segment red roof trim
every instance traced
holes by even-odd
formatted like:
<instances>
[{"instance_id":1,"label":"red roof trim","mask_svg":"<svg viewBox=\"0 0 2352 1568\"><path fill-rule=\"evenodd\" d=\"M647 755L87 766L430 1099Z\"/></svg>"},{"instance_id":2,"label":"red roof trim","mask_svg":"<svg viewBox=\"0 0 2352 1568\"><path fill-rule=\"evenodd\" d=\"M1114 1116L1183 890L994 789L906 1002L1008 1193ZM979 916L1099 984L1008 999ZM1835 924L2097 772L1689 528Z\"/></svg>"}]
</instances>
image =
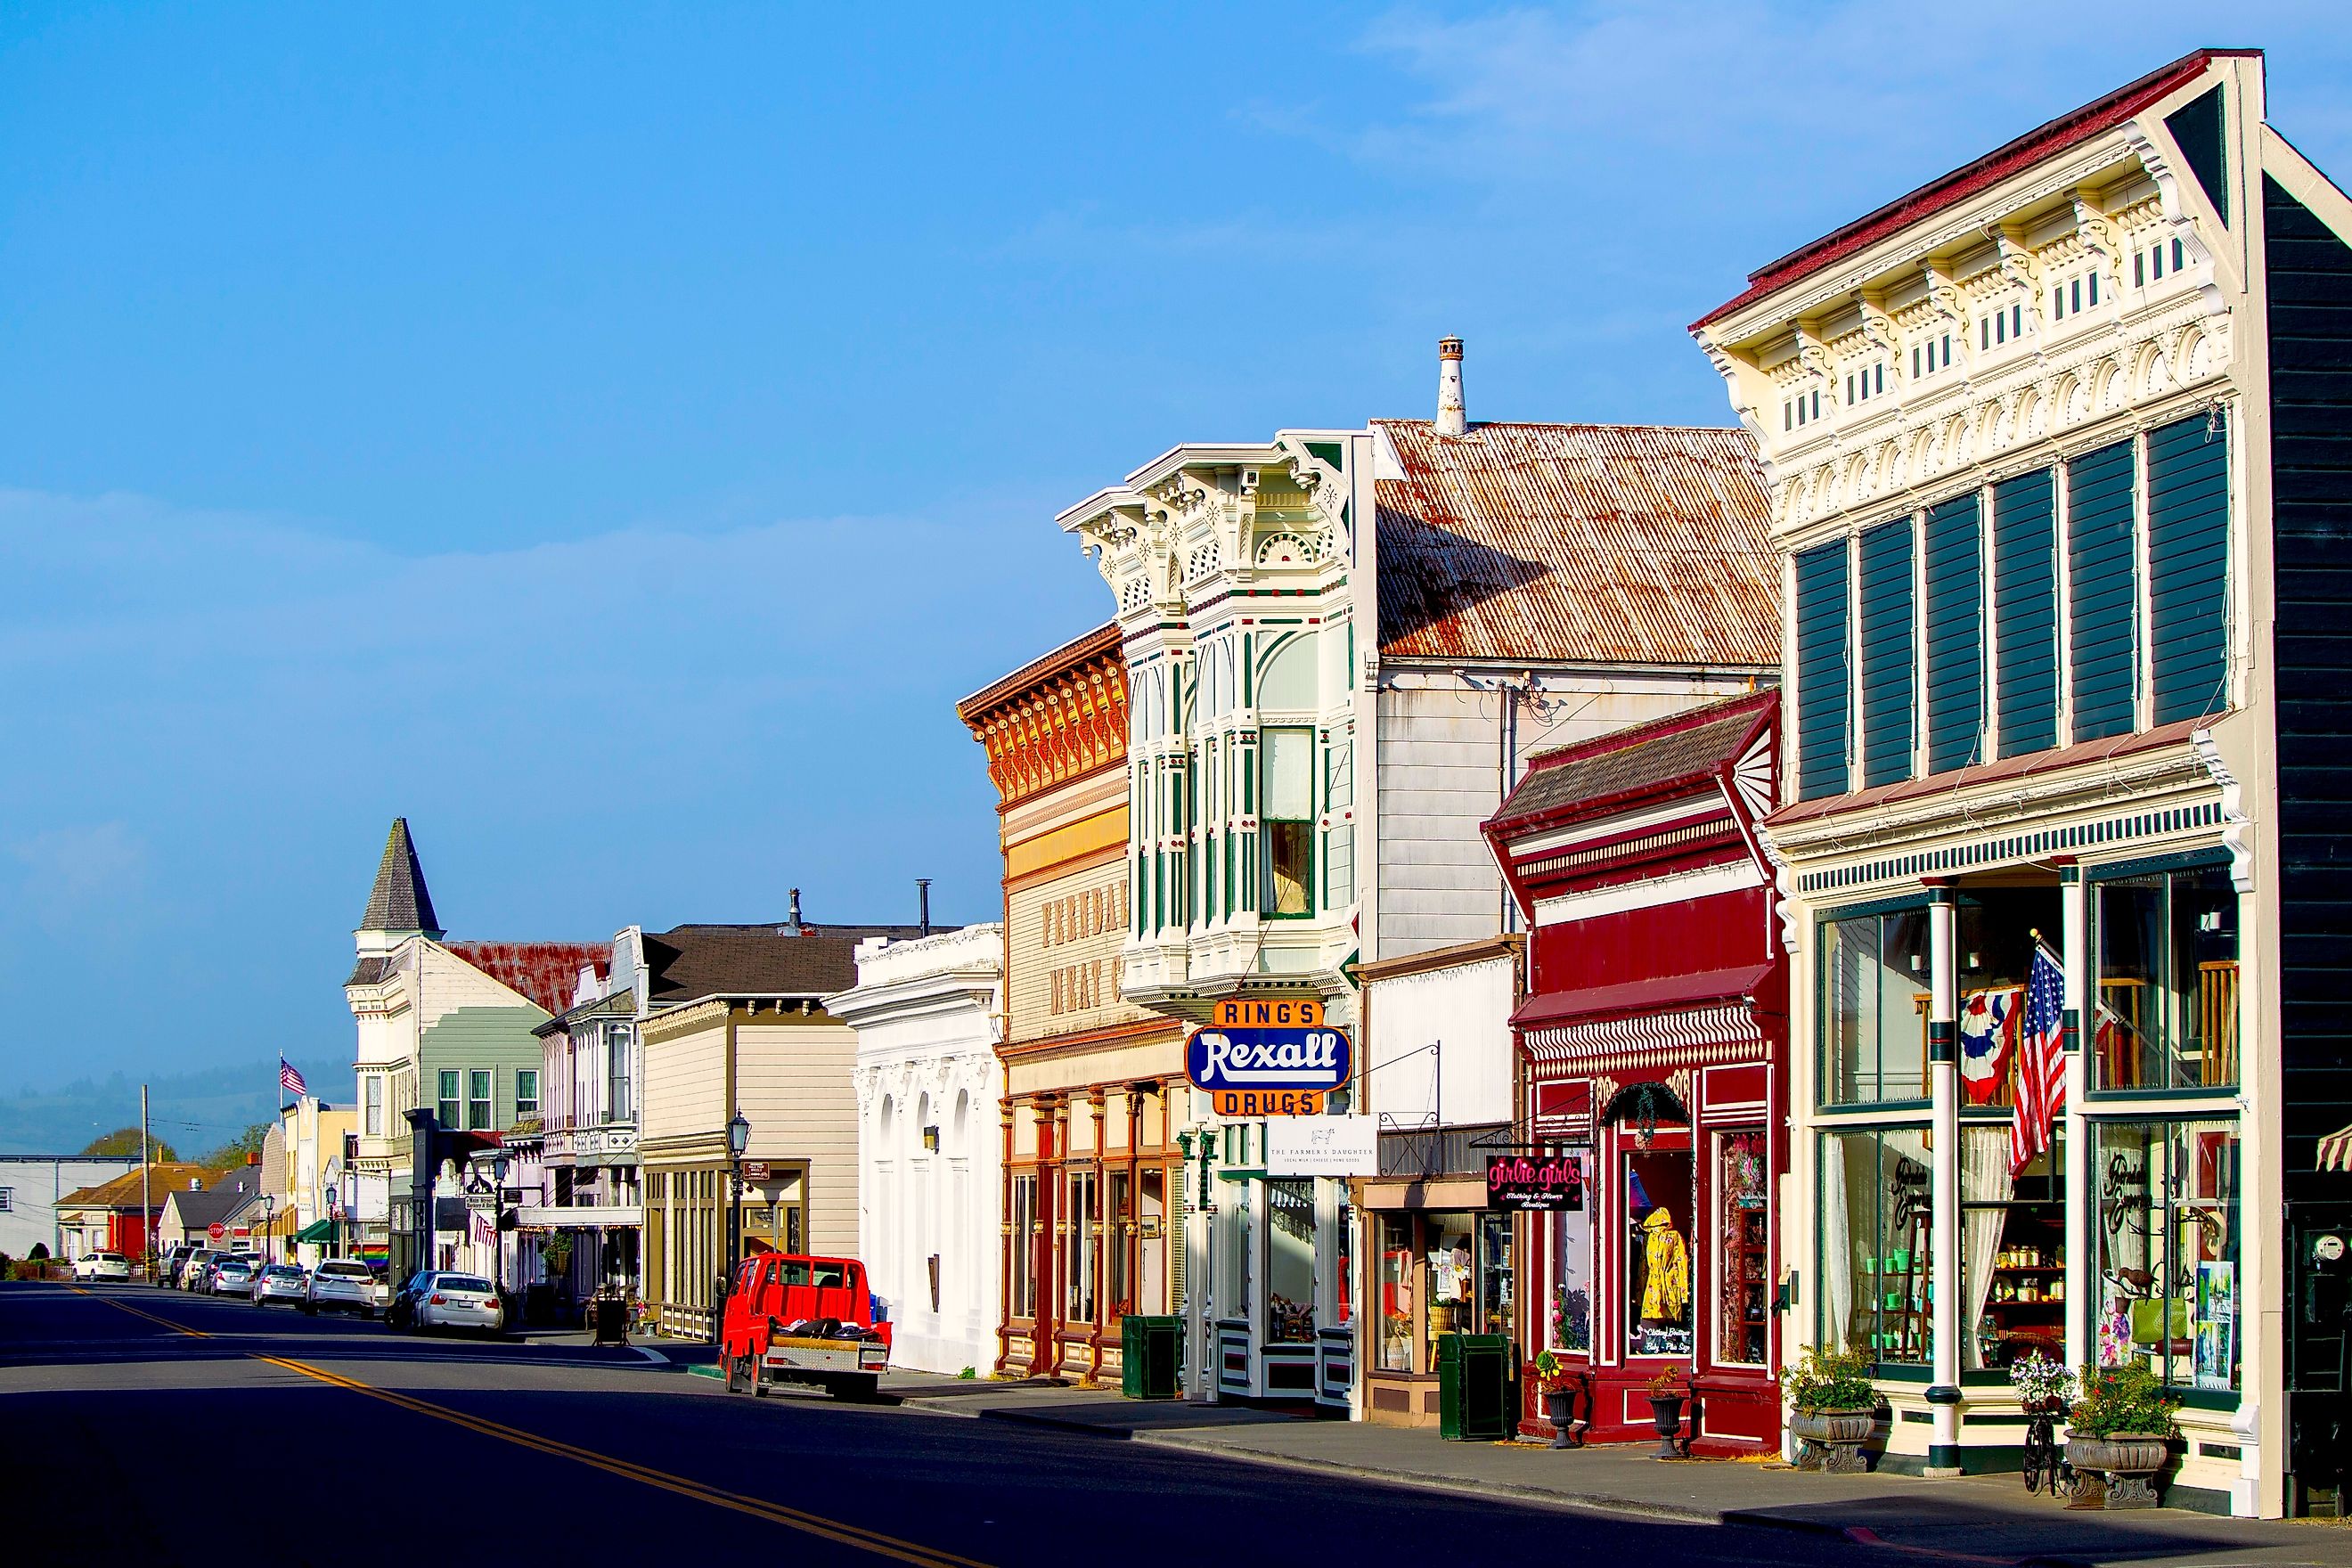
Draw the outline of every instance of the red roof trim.
<instances>
[{"instance_id":1,"label":"red roof trim","mask_svg":"<svg viewBox=\"0 0 2352 1568\"><path fill-rule=\"evenodd\" d=\"M1752 997L1775 965L1768 963L1532 995L1515 1011L1510 1021L1515 1028L1554 1027L1608 1016L1667 1011L1704 1002Z\"/></svg>"},{"instance_id":2,"label":"red roof trim","mask_svg":"<svg viewBox=\"0 0 2352 1568\"><path fill-rule=\"evenodd\" d=\"M1901 229L1950 207L2014 174L2032 163L2086 141L2132 118L2163 97L2197 78L2217 58L2262 57L2259 49L2200 49L2089 104L2049 121L1967 165L1944 175L1749 274L1749 288L1692 324L1693 332L1827 268Z\"/></svg>"},{"instance_id":3,"label":"red roof trim","mask_svg":"<svg viewBox=\"0 0 2352 1568\"><path fill-rule=\"evenodd\" d=\"M1528 759L1519 782L1544 769L1609 753L1733 716L1744 708L1753 709L1755 720L1715 762L1674 776L1661 778L1608 795L1575 802L1531 813L1494 816L1482 824L1482 831L1501 845L1537 830L1608 816L1641 800L1685 792L1743 755L1770 720L1779 698L1779 687L1769 687L1753 693L1697 707L1538 753ZM1662 830L1647 826L1633 836L1637 837Z\"/></svg>"}]
</instances>

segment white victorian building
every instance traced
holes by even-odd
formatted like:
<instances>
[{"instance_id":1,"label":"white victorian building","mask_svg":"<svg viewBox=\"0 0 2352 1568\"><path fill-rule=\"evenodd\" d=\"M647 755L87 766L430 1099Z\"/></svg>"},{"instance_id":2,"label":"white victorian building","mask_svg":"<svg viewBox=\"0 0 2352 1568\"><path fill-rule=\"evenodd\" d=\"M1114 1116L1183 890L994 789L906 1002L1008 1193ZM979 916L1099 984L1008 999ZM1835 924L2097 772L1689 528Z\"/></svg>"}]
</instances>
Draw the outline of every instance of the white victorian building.
<instances>
[{"instance_id":1,"label":"white victorian building","mask_svg":"<svg viewBox=\"0 0 2352 1568\"><path fill-rule=\"evenodd\" d=\"M1003 927L992 921L909 940L866 939L857 949L858 985L824 1000L825 1011L856 1031L859 1256L894 1327L893 1364L944 1373L991 1367L997 1356L1003 1068L994 1050L1001 1037Z\"/></svg>"}]
</instances>

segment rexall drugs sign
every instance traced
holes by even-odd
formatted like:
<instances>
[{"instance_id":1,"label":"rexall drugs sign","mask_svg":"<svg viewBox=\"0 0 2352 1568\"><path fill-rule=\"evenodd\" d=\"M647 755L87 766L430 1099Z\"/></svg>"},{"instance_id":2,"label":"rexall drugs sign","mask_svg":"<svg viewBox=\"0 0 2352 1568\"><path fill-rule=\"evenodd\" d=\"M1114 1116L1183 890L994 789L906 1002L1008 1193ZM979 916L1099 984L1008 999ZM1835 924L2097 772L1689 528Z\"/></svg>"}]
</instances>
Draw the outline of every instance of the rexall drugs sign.
<instances>
[{"instance_id":1,"label":"rexall drugs sign","mask_svg":"<svg viewBox=\"0 0 2352 1568\"><path fill-rule=\"evenodd\" d=\"M1212 1023L1194 1031L1187 1044L1188 1076L1194 1086L1211 1094L1218 1115L1245 1117L1313 1115L1320 1113L1324 1096L1347 1083L1352 1067L1349 1039L1344 1031L1325 1026L1320 1002L1307 1000L1221 1002Z\"/></svg>"}]
</instances>

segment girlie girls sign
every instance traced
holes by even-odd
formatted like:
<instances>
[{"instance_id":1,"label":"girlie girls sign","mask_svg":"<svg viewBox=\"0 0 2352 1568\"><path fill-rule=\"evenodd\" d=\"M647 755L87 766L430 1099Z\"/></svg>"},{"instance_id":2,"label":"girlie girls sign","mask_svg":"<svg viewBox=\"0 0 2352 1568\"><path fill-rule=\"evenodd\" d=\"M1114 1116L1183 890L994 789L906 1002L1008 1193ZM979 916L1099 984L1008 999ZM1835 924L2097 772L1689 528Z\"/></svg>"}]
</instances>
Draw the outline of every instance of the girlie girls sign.
<instances>
[{"instance_id":1,"label":"girlie girls sign","mask_svg":"<svg viewBox=\"0 0 2352 1568\"><path fill-rule=\"evenodd\" d=\"M1583 1207L1583 1174L1580 1157L1563 1154L1543 1155L1506 1154L1487 1156L1486 1164L1488 1208L1531 1212L1580 1211Z\"/></svg>"}]
</instances>

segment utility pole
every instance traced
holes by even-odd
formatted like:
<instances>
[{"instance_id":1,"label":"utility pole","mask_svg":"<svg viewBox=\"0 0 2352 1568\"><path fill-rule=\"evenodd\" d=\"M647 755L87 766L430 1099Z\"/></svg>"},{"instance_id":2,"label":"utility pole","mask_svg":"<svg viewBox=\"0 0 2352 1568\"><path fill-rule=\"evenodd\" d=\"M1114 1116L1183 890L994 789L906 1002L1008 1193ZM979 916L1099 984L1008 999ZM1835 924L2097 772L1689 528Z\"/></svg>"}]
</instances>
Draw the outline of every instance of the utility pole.
<instances>
[{"instance_id":1,"label":"utility pole","mask_svg":"<svg viewBox=\"0 0 2352 1568\"><path fill-rule=\"evenodd\" d=\"M141 1149L142 1205L142 1268L154 1250L152 1244L153 1211L152 1202L152 1165L149 1139L149 1099L147 1083L142 1082Z\"/></svg>"}]
</instances>

